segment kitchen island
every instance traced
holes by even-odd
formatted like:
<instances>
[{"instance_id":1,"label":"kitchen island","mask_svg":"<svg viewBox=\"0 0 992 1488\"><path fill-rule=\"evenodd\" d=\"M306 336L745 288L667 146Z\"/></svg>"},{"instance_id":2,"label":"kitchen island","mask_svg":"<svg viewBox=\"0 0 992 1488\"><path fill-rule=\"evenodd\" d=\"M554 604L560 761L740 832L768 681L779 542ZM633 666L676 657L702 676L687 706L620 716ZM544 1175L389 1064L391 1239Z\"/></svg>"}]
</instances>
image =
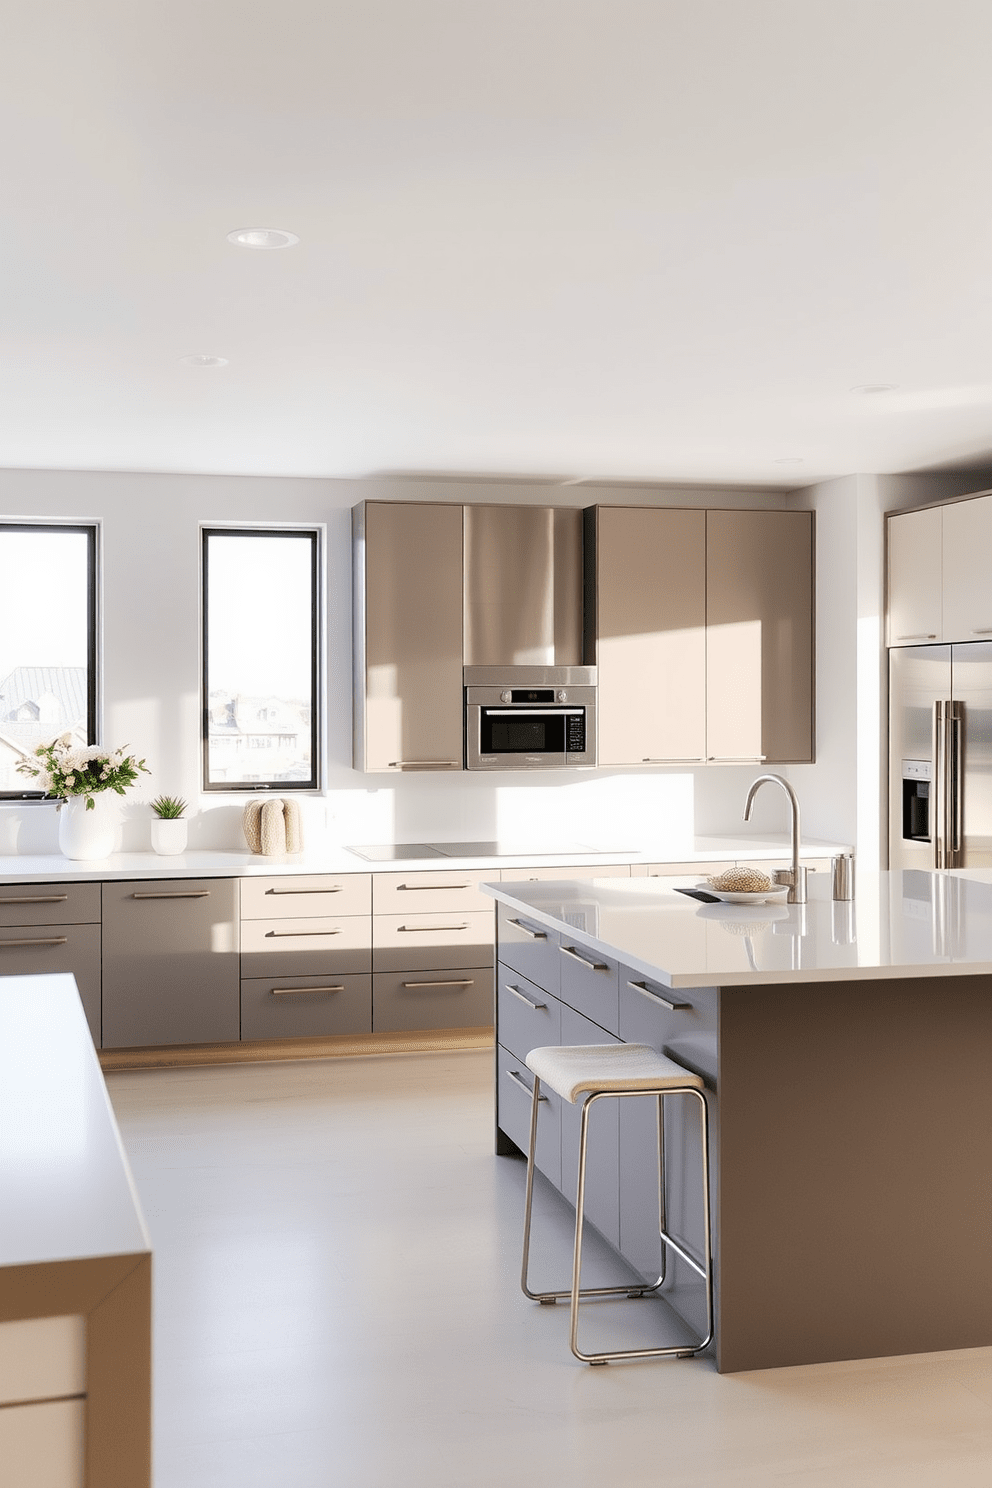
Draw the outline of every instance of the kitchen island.
<instances>
[{"instance_id":1,"label":"kitchen island","mask_svg":"<svg viewBox=\"0 0 992 1488\"><path fill-rule=\"evenodd\" d=\"M992 914L992 886L979 875L908 871L862 878L855 903L832 903L828 878L813 882L809 904L703 905L673 891L693 879L491 885L498 903L497 1152L525 1149L529 1111L527 1049L542 1043L646 1042L704 1077L711 1113L717 1360L721 1372L992 1344ZM659 1256L652 1188L653 1102L627 1100L590 1150L590 1218L638 1276L657 1275ZM698 1171L690 1121L683 1127L673 1104L665 1130L673 1227L699 1252L701 1206L691 1200ZM551 1096L540 1108L538 1166L566 1198L573 1198L577 1111ZM674 1316L698 1328L700 1297L689 1270L675 1262L664 1290Z\"/></svg>"}]
</instances>

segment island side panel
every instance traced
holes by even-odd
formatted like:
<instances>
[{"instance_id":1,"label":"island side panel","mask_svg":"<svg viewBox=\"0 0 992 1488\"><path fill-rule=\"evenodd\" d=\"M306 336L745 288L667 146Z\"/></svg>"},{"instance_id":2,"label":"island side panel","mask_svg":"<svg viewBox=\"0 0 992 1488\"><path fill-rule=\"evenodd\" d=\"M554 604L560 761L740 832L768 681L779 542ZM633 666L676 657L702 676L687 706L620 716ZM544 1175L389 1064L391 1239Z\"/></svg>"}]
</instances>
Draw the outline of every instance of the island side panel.
<instances>
[{"instance_id":1,"label":"island side panel","mask_svg":"<svg viewBox=\"0 0 992 1488\"><path fill-rule=\"evenodd\" d=\"M980 975L721 989L719 1019L720 1115L718 1368L727 1371L992 1345L992 1208L989 1201L992 1141L992 977Z\"/></svg>"}]
</instances>

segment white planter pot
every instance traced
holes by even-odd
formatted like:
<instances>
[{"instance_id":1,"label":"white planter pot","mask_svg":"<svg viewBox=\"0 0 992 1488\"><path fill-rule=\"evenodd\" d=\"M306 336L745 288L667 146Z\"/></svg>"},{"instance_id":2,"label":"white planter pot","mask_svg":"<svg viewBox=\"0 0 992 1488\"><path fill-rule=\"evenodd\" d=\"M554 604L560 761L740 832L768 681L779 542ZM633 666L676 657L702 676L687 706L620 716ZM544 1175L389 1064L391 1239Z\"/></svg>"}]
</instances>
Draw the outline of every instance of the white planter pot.
<instances>
[{"instance_id":1,"label":"white planter pot","mask_svg":"<svg viewBox=\"0 0 992 1488\"><path fill-rule=\"evenodd\" d=\"M188 824L185 818L173 818L169 819L155 818L151 824L151 843L155 852L160 855L175 855L183 853L187 847Z\"/></svg>"},{"instance_id":2,"label":"white planter pot","mask_svg":"<svg viewBox=\"0 0 992 1488\"><path fill-rule=\"evenodd\" d=\"M58 820L58 836L60 852L67 858L74 860L90 860L107 858L113 852L116 838L116 821L112 806L105 793L99 793L90 798L93 804L92 810L86 810L87 796L70 797L60 808Z\"/></svg>"}]
</instances>

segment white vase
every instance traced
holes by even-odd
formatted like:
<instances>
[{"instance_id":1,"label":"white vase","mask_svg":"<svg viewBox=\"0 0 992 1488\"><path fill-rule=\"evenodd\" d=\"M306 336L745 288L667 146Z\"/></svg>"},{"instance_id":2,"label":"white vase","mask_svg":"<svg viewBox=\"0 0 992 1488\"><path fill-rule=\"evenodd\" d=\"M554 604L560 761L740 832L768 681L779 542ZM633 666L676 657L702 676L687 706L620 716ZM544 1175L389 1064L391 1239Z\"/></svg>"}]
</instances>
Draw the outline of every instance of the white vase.
<instances>
[{"instance_id":1,"label":"white vase","mask_svg":"<svg viewBox=\"0 0 992 1488\"><path fill-rule=\"evenodd\" d=\"M185 818L154 818L151 824L151 843L155 852L160 855L175 855L183 853L187 847L188 824Z\"/></svg>"},{"instance_id":2,"label":"white vase","mask_svg":"<svg viewBox=\"0 0 992 1488\"><path fill-rule=\"evenodd\" d=\"M110 856L115 847L116 824L110 801L106 800L102 792L91 797L78 796L67 799L58 813L58 837L60 852L67 858L74 860L102 859ZM87 798L94 802L91 810L86 809Z\"/></svg>"}]
</instances>

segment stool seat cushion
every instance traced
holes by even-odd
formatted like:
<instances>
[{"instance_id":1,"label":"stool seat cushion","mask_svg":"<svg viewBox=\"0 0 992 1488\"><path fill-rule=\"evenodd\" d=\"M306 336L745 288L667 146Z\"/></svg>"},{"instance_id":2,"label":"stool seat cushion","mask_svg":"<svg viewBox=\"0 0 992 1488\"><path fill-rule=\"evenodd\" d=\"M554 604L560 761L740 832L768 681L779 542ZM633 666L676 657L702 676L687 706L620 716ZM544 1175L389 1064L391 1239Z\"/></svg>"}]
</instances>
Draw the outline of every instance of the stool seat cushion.
<instances>
[{"instance_id":1,"label":"stool seat cushion","mask_svg":"<svg viewBox=\"0 0 992 1488\"><path fill-rule=\"evenodd\" d=\"M705 1087L702 1078L646 1045L618 1043L601 1045L545 1046L532 1049L526 1057L526 1065L542 1082L571 1103L590 1093L644 1092Z\"/></svg>"}]
</instances>

